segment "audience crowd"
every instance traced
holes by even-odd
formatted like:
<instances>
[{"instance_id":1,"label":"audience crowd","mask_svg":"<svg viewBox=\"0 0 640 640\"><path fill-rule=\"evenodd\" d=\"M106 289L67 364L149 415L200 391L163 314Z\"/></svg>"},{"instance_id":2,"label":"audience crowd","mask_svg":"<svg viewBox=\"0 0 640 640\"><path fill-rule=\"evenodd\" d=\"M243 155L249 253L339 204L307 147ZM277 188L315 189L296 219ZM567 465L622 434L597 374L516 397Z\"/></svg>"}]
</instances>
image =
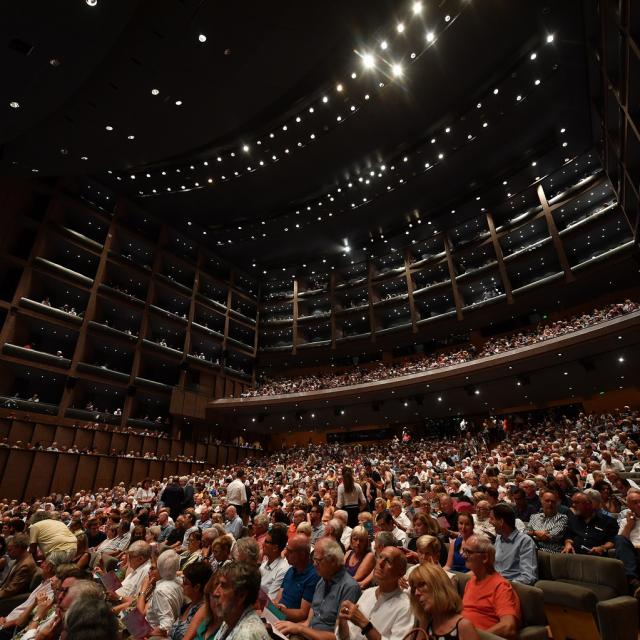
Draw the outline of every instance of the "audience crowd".
<instances>
[{"instance_id":1,"label":"audience crowd","mask_svg":"<svg viewBox=\"0 0 640 640\"><path fill-rule=\"evenodd\" d=\"M538 578L537 550L570 555L617 556L624 564L630 594L640 595L640 489L626 472L640 472L640 413L627 407L610 414L534 415L515 416L501 438L486 439L497 429L477 428L467 419L454 436L415 439L407 432L399 439L372 445L308 445L249 460L243 467L210 469L192 477L148 479L138 484L46 496L25 501L0 499L1 534L0 543L0 638L142 638L263 640L274 634L313 640L380 638L400 640L414 627L422 627L430 637L476 639L478 630L488 630L503 638L516 638L524 617L515 583L534 584ZM456 585L464 572L470 575L461 598Z\"/></svg>"},{"instance_id":2,"label":"audience crowd","mask_svg":"<svg viewBox=\"0 0 640 640\"><path fill-rule=\"evenodd\" d=\"M626 314L638 311L640 305L628 299L622 303L614 304L566 319L539 325L528 330L510 334L505 336L489 338L479 350L471 345L389 364L380 362L369 368L354 368L342 372L319 374L289 378L282 377L264 381L258 388L243 392L242 397L270 396L330 389L420 373L467 362L471 360L498 354L565 335Z\"/></svg>"}]
</instances>

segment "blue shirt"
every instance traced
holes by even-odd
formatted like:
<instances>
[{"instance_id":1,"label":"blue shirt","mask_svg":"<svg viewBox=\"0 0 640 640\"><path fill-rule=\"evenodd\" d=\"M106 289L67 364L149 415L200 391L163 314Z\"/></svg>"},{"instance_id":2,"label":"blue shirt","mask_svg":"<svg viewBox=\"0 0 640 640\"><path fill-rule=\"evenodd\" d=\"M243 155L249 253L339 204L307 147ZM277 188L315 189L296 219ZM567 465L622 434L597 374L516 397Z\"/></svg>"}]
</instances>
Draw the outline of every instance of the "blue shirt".
<instances>
[{"instance_id":1,"label":"blue shirt","mask_svg":"<svg viewBox=\"0 0 640 640\"><path fill-rule=\"evenodd\" d=\"M519 582L524 584L533 585L537 580L538 573L537 558L537 548L532 538L516 529L509 536L505 537L498 535L495 544L496 555L495 570L508 580Z\"/></svg>"},{"instance_id":2,"label":"blue shirt","mask_svg":"<svg viewBox=\"0 0 640 640\"><path fill-rule=\"evenodd\" d=\"M226 532L232 534L236 540L239 539L242 533L243 523L242 519L237 515L233 520L227 521L224 526Z\"/></svg>"},{"instance_id":3,"label":"blue shirt","mask_svg":"<svg viewBox=\"0 0 640 640\"><path fill-rule=\"evenodd\" d=\"M334 631L340 605L343 601L347 600L356 603L361 595L361 589L353 577L348 574L343 565L330 581L319 579L315 589L312 603L313 615L309 625L311 629L326 631Z\"/></svg>"},{"instance_id":4,"label":"blue shirt","mask_svg":"<svg viewBox=\"0 0 640 640\"><path fill-rule=\"evenodd\" d=\"M312 602L318 578L314 565L310 561L306 568L300 573L292 566L287 570L282 583L282 595L280 601L286 608L299 609L303 599L310 603Z\"/></svg>"}]
</instances>

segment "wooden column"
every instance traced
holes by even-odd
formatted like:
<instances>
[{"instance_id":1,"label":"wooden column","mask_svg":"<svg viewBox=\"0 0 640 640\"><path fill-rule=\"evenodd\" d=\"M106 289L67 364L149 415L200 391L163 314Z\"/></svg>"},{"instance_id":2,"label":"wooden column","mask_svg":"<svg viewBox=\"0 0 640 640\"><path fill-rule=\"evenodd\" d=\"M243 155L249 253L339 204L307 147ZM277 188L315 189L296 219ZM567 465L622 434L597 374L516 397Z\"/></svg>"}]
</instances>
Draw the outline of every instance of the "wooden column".
<instances>
[{"instance_id":1,"label":"wooden column","mask_svg":"<svg viewBox=\"0 0 640 640\"><path fill-rule=\"evenodd\" d=\"M456 311L456 316L459 321L463 318L463 310L464 303L461 295L459 291L456 279L456 272L452 257L449 238L447 234L443 232L443 241L447 262L449 272Z\"/></svg>"},{"instance_id":2,"label":"wooden column","mask_svg":"<svg viewBox=\"0 0 640 640\"><path fill-rule=\"evenodd\" d=\"M565 281L568 282L575 280L575 276L573 274L561 239L546 197L542 186L540 183L537 188L537 193L541 203L548 229L553 241L559 261L565 275Z\"/></svg>"},{"instance_id":3,"label":"wooden column","mask_svg":"<svg viewBox=\"0 0 640 640\"><path fill-rule=\"evenodd\" d=\"M372 281L374 265L370 258L367 263L367 287L369 306L369 315L371 339L372 343L376 341L376 326L373 293L373 286Z\"/></svg>"},{"instance_id":4,"label":"wooden column","mask_svg":"<svg viewBox=\"0 0 640 640\"><path fill-rule=\"evenodd\" d=\"M292 313L293 318L292 323L292 354L295 355L297 351L297 341L298 337L297 332L298 308L298 279L294 277L293 282L293 290Z\"/></svg>"},{"instance_id":5,"label":"wooden column","mask_svg":"<svg viewBox=\"0 0 640 640\"><path fill-rule=\"evenodd\" d=\"M498 239L492 214L488 211L486 214L487 223L489 228L493 246L496 256L500 275L504 290L505 290L507 302L512 305L513 301L513 297L511 284L504 261L504 258L501 246Z\"/></svg>"},{"instance_id":6,"label":"wooden column","mask_svg":"<svg viewBox=\"0 0 640 640\"><path fill-rule=\"evenodd\" d=\"M330 309L331 337L331 348L336 349L336 300L335 295L336 275L335 271L331 271L329 281L329 293Z\"/></svg>"}]
</instances>

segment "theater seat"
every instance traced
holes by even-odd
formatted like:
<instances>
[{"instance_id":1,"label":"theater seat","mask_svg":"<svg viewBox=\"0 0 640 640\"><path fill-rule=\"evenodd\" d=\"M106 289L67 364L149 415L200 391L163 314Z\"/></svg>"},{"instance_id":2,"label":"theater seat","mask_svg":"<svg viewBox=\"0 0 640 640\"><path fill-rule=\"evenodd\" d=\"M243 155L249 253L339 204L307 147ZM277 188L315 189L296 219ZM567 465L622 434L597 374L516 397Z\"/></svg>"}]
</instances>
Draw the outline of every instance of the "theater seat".
<instances>
[{"instance_id":1,"label":"theater seat","mask_svg":"<svg viewBox=\"0 0 640 640\"><path fill-rule=\"evenodd\" d=\"M627 595L627 581L622 563L616 559L575 554L555 554L538 551L539 578L535 586L542 590L546 614L554 640L573 638L581 640L637 640L638 618L638 600Z\"/></svg>"},{"instance_id":2,"label":"theater seat","mask_svg":"<svg viewBox=\"0 0 640 640\"><path fill-rule=\"evenodd\" d=\"M549 636L547 630L547 622L545 614L543 595L541 590L535 587L514 582L510 582L517 593L521 603L522 621L522 626L518 635L518 640L548 640ZM460 596L463 597L465 587L471 575L470 573L456 573L457 579L457 585ZM480 637L489 640L497 636L478 630Z\"/></svg>"}]
</instances>

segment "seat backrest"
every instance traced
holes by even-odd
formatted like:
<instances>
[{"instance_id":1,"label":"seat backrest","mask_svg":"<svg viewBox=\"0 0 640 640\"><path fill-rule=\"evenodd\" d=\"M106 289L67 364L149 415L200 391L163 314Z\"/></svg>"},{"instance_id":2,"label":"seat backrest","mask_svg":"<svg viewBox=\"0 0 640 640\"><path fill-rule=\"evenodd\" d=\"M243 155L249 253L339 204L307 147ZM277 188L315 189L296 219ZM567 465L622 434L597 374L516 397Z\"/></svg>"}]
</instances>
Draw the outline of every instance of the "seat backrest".
<instances>
[{"instance_id":1,"label":"seat backrest","mask_svg":"<svg viewBox=\"0 0 640 640\"><path fill-rule=\"evenodd\" d=\"M31 579L29 588L31 592L36 589L42 582L43 574L42 570L38 567Z\"/></svg>"},{"instance_id":2,"label":"seat backrest","mask_svg":"<svg viewBox=\"0 0 640 640\"><path fill-rule=\"evenodd\" d=\"M545 626L547 623L544 607L544 598L542 590L536 587L515 582L510 583L518 595L521 605L521 612L523 617L522 624L523 627L534 626Z\"/></svg>"},{"instance_id":3,"label":"seat backrest","mask_svg":"<svg viewBox=\"0 0 640 640\"><path fill-rule=\"evenodd\" d=\"M620 596L627 594L627 583L623 563L619 560L606 557L600 557L581 554L548 554L542 560L543 569L540 573L540 579L555 580L569 580L607 586L611 588Z\"/></svg>"}]
</instances>

